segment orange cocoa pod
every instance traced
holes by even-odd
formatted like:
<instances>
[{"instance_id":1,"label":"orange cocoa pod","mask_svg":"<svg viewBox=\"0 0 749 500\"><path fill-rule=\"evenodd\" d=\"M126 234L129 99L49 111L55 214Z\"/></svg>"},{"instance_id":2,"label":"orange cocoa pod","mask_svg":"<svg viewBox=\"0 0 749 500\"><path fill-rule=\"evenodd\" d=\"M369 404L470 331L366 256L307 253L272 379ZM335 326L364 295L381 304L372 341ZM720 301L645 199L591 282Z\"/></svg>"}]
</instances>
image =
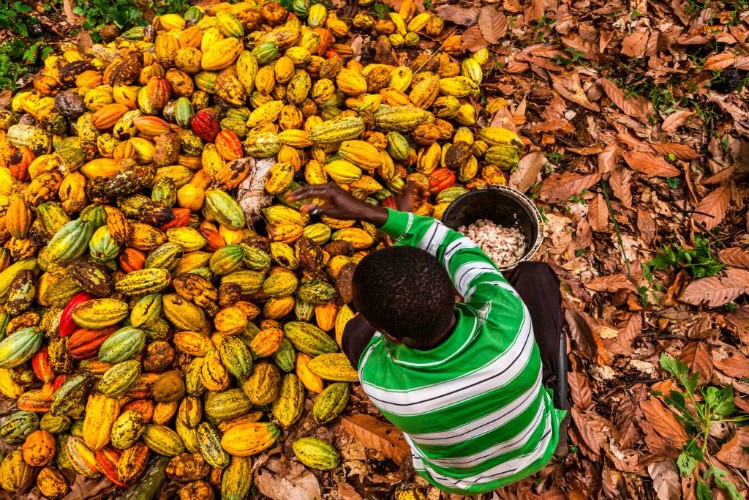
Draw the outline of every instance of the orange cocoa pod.
<instances>
[{"instance_id":1,"label":"orange cocoa pod","mask_svg":"<svg viewBox=\"0 0 749 500\"><path fill-rule=\"evenodd\" d=\"M117 469L120 480L127 484L131 483L139 477L145 471L149 456L149 449L143 442L139 440L131 447L123 451L117 464Z\"/></svg>"},{"instance_id":2,"label":"orange cocoa pod","mask_svg":"<svg viewBox=\"0 0 749 500\"><path fill-rule=\"evenodd\" d=\"M153 417L155 409L155 404L153 400L147 399L137 399L130 402L123 406L122 412L130 410L136 411L142 415L145 423L150 423Z\"/></svg>"},{"instance_id":3,"label":"orange cocoa pod","mask_svg":"<svg viewBox=\"0 0 749 500\"><path fill-rule=\"evenodd\" d=\"M104 106L95 112L92 118L92 122L95 127L100 130L106 130L112 128L123 115L130 110L127 106L117 103L113 103Z\"/></svg>"},{"instance_id":4,"label":"orange cocoa pod","mask_svg":"<svg viewBox=\"0 0 749 500\"><path fill-rule=\"evenodd\" d=\"M241 141L235 132L228 130L222 130L216 137L215 144L219 154L225 161L232 161L242 157L243 155L243 147Z\"/></svg>"},{"instance_id":5,"label":"orange cocoa pod","mask_svg":"<svg viewBox=\"0 0 749 500\"><path fill-rule=\"evenodd\" d=\"M107 446L94 452L97 464L106 477L116 485L122 487L126 487L129 485L121 480L118 469L118 465L121 459L122 452L109 446Z\"/></svg>"},{"instance_id":6,"label":"orange cocoa pod","mask_svg":"<svg viewBox=\"0 0 749 500\"><path fill-rule=\"evenodd\" d=\"M9 165L11 176L18 181L27 181L30 179L28 170L29 166L36 157L32 150L26 146L22 146L14 149L11 155Z\"/></svg>"},{"instance_id":7,"label":"orange cocoa pod","mask_svg":"<svg viewBox=\"0 0 749 500\"><path fill-rule=\"evenodd\" d=\"M171 228L184 227L188 226L190 218L191 210L188 208L174 207L172 211L174 215L174 219L168 223L160 226L160 230L165 231Z\"/></svg>"},{"instance_id":8,"label":"orange cocoa pod","mask_svg":"<svg viewBox=\"0 0 749 500\"><path fill-rule=\"evenodd\" d=\"M143 115L133 120L133 124L140 133L150 136L157 136L170 131L170 127L168 122L161 118L156 116L147 116Z\"/></svg>"},{"instance_id":9,"label":"orange cocoa pod","mask_svg":"<svg viewBox=\"0 0 749 500\"><path fill-rule=\"evenodd\" d=\"M68 344L68 348L71 358L80 360L95 357L98 353L100 347L110 335L120 328L116 325L101 329L96 330L85 328L81 328L77 330L69 337Z\"/></svg>"},{"instance_id":10,"label":"orange cocoa pod","mask_svg":"<svg viewBox=\"0 0 749 500\"><path fill-rule=\"evenodd\" d=\"M318 327L324 331L329 332L335 327L335 320L339 309L333 301L327 303L321 304L315 306L315 319Z\"/></svg>"},{"instance_id":11,"label":"orange cocoa pod","mask_svg":"<svg viewBox=\"0 0 749 500\"><path fill-rule=\"evenodd\" d=\"M34 390L28 390L19 397L16 402L17 408L24 411L29 411L37 413L47 413L51 407L52 399L50 391L43 389L36 389Z\"/></svg>"},{"instance_id":12,"label":"orange cocoa pod","mask_svg":"<svg viewBox=\"0 0 749 500\"><path fill-rule=\"evenodd\" d=\"M131 248L126 248L118 255L118 262L121 270L122 270L126 273L134 272L132 271L143 269L145 265L146 255L144 252Z\"/></svg>"},{"instance_id":13,"label":"orange cocoa pod","mask_svg":"<svg viewBox=\"0 0 749 500\"><path fill-rule=\"evenodd\" d=\"M24 461L29 465L33 467L40 467L46 465L54 458L56 451L56 444L54 436L50 432L40 429L29 434L24 442L22 449Z\"/></svg>"},{"instance_id":14,"label":"orange cocoa pod","mask_svg":"<svg viewBox=\"0 0 749 500\"><path fill-rule=\"evenodd\" d=\"M214 252L220 248L226 246L226 241L216 228L214 224L207 221L204 221L199 225L198 230L207 241L207 245L202 250L209 252Z\"/></svg>"}]
</instances>

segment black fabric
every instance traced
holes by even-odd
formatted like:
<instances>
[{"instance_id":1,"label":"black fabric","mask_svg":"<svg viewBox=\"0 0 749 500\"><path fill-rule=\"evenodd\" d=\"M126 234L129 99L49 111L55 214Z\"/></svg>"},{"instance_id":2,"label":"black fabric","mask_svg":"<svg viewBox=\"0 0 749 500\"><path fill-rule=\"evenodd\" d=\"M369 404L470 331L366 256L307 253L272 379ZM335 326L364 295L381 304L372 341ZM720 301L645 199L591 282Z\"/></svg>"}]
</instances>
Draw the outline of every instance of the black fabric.
<instances>
[{"instance_id":1,"label":"black fabric","mask_svg":"<svg viewBox=\"0 0 749 500\"><path fill-rule=\"evenodd\" d=\"M540 351L544 372L544 380L550 379L553 373L557 373L557 357L559 346L559 340L562 324L561 297L558 277L551 267L544 263L538 262L522 262L504 275L516 291L527 307L531 318L535 336Z\"/></svg>"},{"instance_id":2,"label":"black fabric","mask_svg":"<svg viewBox=\"0 0 749 500\"><path fill-rule=\"evenodd\" d=\"M561 296L558 276L549 265L539 262L522 262L504 275L517 292L528 308L543 365L543 374L545 385L554 389L556 408L569 409L566 393L566 340L563 335L562 326ZM362 354L376 331L358 313L345 327L342 342L342 348L352 365L357 367Z\"/></svg>"}]
</instances>

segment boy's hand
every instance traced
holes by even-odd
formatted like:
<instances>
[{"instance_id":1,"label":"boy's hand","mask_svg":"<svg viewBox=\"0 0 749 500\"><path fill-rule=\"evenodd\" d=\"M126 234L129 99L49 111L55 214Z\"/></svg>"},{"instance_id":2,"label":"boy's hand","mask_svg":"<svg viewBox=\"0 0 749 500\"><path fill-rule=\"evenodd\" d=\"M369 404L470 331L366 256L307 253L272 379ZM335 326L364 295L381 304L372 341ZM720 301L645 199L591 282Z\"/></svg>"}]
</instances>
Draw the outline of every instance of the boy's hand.
<instances>
[{"instance_id":1,"label":"boy's hand","mask_svg":"<svg viewBox=\"0 0 749 500\"><path fill-rule=\"evenodd\" d=\"M413 180L408 180L403 189L396 197L396 206L398 211L407 212L412 212L414 209L415 202L415 197L416 193L415 184Z\"/></svg>"},{"instance_id":2,"label":"boy's hand","mask_svg":"<svg viewBox=\"0 0 749 500\"><path fill-rule=\"evenodd\" d=\"M316 198L315 202L306 204L301 207L301 211L309 213L313 215L322 214L339 219L357 219L372 223L381 228L387 220L387 212L384 208L366 203L356 199L350 194L342 189L335 182L319 185L309 185L289 193L289 200L294 201Z\"/></svg>"}]
</instances>

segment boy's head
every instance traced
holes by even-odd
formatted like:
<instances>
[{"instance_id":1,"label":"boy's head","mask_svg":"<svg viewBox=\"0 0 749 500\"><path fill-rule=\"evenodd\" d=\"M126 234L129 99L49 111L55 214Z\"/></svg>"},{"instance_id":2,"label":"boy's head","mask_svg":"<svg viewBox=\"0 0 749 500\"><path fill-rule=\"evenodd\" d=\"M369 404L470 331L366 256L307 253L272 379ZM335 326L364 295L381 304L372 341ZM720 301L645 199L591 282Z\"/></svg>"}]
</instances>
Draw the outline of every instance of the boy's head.
<instances>
[{"instance_id":1,"label":"boy's head","mask_svg":"<svg viewBox=\"0 0 749 500\"><path fill-rule=\"evenodd\" d=\"M436 258L421 249L403 246L394 246L372 253L361 260L357 266L353 278L354 303L358 311L373 327L413 347L429 346L451 325L455 300L455 290L448 274Z\"/></svg>"}]
</instances>

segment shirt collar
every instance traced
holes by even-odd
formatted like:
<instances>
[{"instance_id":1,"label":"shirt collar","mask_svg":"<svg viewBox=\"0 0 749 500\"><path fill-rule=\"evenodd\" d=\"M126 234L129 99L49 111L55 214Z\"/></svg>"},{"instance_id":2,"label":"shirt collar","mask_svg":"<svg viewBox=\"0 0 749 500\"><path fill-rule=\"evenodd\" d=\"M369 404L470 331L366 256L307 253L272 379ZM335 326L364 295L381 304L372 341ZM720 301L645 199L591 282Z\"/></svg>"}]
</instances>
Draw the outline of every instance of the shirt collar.
<instances>
[{"instance_id":1,"label":"shirt collar","mask_svg":"<svg viewBox=\"0 0 749 500\"><path fill-rule=\"evenodd\" d=\"M456 320L453 331L442 343L432 349L426 350L415 349L402 344L397 344L390 341L383 335L382 339L385 347L394 363L403 366L425 369L442 365L460 354L471 345L478 333L483 322L479 315L471 307L464 303L458 303L455 308Z\"/></svg>"}]
</instances>

